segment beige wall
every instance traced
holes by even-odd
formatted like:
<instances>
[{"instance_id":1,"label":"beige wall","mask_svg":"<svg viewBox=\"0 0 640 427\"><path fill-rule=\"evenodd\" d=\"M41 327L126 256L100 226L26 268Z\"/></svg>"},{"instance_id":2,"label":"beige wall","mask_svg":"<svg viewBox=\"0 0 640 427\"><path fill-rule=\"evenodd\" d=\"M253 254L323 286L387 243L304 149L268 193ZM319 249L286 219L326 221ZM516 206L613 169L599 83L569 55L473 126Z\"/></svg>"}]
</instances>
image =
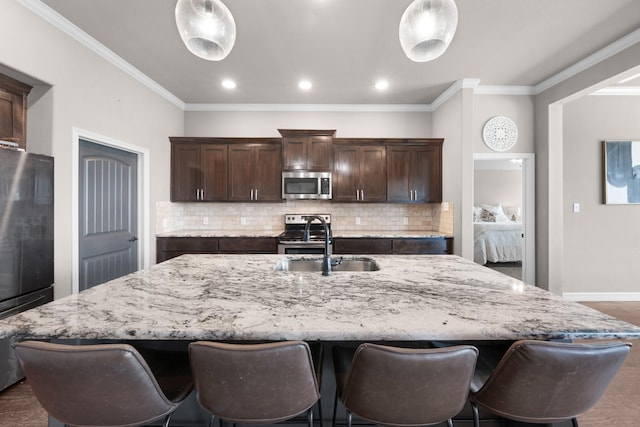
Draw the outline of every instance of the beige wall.
<instances>
[{"instance_id":1,"label":"beige wall","mask_svg":"<svg viewBox=\"0 0 640 427\"><path fill-rule=\"evenodd\" d=\"M294 112L287 111L281 112L203 112L187 111L185 115L185 136L238 137L279 137L278 129L336 129L336 137L424 138L432 136L431 112L324 112L320 111Z\"/></svg>"},{"instance_id":2,"label":"beige wall","mask_svg":"<svg viewBox=\"0 0 640 427\"><path fill-rule=\"evenodd\" d=\"M493 205L500 203L507 215L507 208L522 208L522 170L480 170L476 169L474 173L474 206L481 204L489 204Z\"/></svg>"},{"instance_id":3,"label":"beige wall","mask_svg":"<svg viewBox=\"0 0 640 427\"><path fill-rule=\"evenodd\" d=\"M518 130L518 139L515 145L505 153L534 153L534 98L531 96L517 95L513 96L501 95L477 95L474 99L474 153L496 153L483 142L482 133L484 126L489 119L496 116L505 116L513 120Z\"/></svg>"},{"instance_id":4,"label":"beige wall","mask_svg":"<svg viewBox=\"0 0 640 427\"><path fill-rule=\"evenodd\" d=\"M71 293L72 283L72 171L76 166L72 164L72 128L78 128L125 143L150 150L150 174L153 178L149 195L149 216L141 226L147 236L155 235L155 202L169 198L169 144L166 136L182 134L184 125L183 112L83 46L14 1L1 1L0 16L11 16L0 27L0 60L6 66L46 83L43 87L35 88L29 99L28 139L27 150L55 156L55 298ZM149 244L148 258L155 259L155 244Z\"/></svg>"},{"instance_id":5,"label":"beige wall","mask_svg":"<svg viewBox=\"0 0 640 427\"><path fill-rule=\"evenodd\" d=\"M444 138L443 151L443 199L452 203L455 208L453 220L454 226L454 253L462 256L462 242L461 238L462 228L461 210L465 208L461 205L462 201L463 176L461 167L463 156L463 135L461 126L464 100L463 90L453 96L433 114L434 134Z\"/></svg>"},{"instance_id":6,"label":"beige wall","mask_svg":"<svg viewBox=\"0 0 640 427\"><path fill-rule=\"evenodd\" d=\"M639 279L640 273L640 205L603 205L603 178L601 141L605 139L640 140L640 121L637 116L640 109L640 96L588 96L564 105L564 201L563 208L564 230L563 236L565 253L563 293L579 293L580 299L591 299L588 293L640 293ZM572 213L573 202L581 203L581 213Z\"/></svg>"}]
</instances>

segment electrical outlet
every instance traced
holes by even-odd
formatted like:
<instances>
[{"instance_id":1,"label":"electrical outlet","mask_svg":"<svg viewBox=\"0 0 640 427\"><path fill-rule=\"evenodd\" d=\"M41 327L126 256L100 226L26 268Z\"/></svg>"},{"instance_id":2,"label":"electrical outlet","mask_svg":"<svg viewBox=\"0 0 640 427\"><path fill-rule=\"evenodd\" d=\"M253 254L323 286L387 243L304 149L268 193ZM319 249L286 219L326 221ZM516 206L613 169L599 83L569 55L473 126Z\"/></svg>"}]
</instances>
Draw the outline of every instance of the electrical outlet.
<instances>
[{"instance_id":1,"label":"electrical outlet","mask_svg":"<svg viewBox=\"0 0 640 427\"><path fill-rule=\"evenodd\" d=\"M449 210L449 203L447 202L443 202L442 207L444 212L448 212Z\"/></svg>"},{"instance_id":2,"label":"electrical outlet","mask_svg":"<svg viewBox=\"0 0 640 427\"><path fill-rule=\"evenodd\" d=\"M167 228L168 226L168 220L169 219L165 218L162 220L162 224L163 228Z\"/></svg>"},{"instance_id":3,"label":"electrical outlet","mask_svg":"<svg viewBox=\"0 0 640 427\"><path fill-rule=\"evenodd\" d=\"M207 225L209 222L209 218L207 217L203 217L202 220L203 225Z\"/></svg>"},{"instance_id":4,"label":"electrical outlet","mask_svg":"<svg viewBox=\"0 0 640 427\"><path fill-rule=\"evenodd\" d=\"M247 225L247 221L246 217L241 217L240 220L241 225Z\"/></svg>"},{"instance_id":5,"label":"electrical outlet","mask_svg":"<svg viewBox=\"0 0 640 427\"><path fill-rule=\"evenodd\" d=\"M355 224L357 225L361 225L361 219L360 217L356 217L355 220Z\"/></svg>"},{"instance_id":6,"label":"electrical outlet","mask_svg":"<svg viewBox=\"0 0 640 427\"><path fill-rule=\"evenodd\" d=\"M403 219L403 223L404 225L408 225L409 222L408 217L404 217Z\"/></svg>"}]
</instances>

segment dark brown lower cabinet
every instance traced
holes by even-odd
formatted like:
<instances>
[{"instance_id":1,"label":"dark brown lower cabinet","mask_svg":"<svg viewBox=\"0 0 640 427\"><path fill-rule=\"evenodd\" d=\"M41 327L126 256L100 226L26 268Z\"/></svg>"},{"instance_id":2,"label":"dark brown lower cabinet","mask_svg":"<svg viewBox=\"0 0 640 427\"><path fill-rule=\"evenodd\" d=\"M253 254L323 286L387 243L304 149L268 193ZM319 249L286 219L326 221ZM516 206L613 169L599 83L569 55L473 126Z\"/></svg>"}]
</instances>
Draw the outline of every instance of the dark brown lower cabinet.
<instances>
[{"instance_id":1,"label":"dark brown lower cabinet","mask_svg":"<svg viewBox=\"0 0 640 427\"><path fill-rule=\"evenodd\" d=\"M392 254L392 239L376 238L333 238L333 254Z\"/></svg>"},{"instance_id":2,"label":"dark brown lower cabinet","mask_svg":"<svg viewBox=\"0 0 640 427\"><path fill-rule=\"evenodd\" d=\"M277 239L273 237L162 237L156 237L156 262L159 263L184 254L277 254Z\"/></svg>"},{"instance_id":3,"label":"dark brown lower cabinet","mask_svg":"<svg viewBox=\"0 0 640 427\"><path fill-rule=\"evenodd\" d=\"M453 238L449 237L428 237L424 238L333 238L333 254L395 254L399 255L432 254L453 254Z\"/></svg>"}]
</instances>

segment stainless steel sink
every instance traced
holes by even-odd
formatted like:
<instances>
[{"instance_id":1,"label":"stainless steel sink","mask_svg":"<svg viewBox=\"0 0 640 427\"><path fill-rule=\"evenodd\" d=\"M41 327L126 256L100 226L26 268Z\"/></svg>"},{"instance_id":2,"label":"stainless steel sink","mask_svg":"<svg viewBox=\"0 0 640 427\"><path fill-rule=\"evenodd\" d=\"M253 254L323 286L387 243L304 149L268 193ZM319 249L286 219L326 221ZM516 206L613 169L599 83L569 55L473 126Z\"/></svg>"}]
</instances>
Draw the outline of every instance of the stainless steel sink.
<instances>
[{"instance_id":1,"label":"stainless steel sink","mask_svg":"<svg viewBox=\"0 0 640 427\"><path fill-rule=\"evenodd\" d=\"M347 271L354 272L367 272L380 270L379 266L373 259L367 258L355 258L331 257L331 268L332 272L343 272ZM278 262L274 267L275 271L311 272L318 272L322 271L322 258L302 258L300 259L284 259Z\"/></svg>"}]
</instances>

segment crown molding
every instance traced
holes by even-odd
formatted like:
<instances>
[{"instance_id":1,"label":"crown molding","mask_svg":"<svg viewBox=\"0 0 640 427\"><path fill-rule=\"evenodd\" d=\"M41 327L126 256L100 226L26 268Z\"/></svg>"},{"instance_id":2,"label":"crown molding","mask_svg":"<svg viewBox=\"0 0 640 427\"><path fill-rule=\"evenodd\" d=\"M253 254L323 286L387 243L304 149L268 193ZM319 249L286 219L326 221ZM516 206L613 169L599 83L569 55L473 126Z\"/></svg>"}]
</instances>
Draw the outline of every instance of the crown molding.
<instances>
[{"instance_id":1,"label":"crown molding","mask_svg":"<svg viewBox=\"0 0 640 427\"><path fill-rule=\"evenodd\" d=\"M580 73L634 45L640 41L640 29L638 29L592 54L580 61L535 86L536 95Z\"/></svg>"},{"instance_id":2,"label":"crown molding","mask_svg":"<svg viewBox=\"0 0 640 427\"><path fill-rule=\"evenodd\" d=\"M480 81L479 79L462 79L456 81L451 85L439 96L430 104L430 111L435 111L460 90L465 89L472 89L475 91Z\"/></svg>"},{"instance_id":3,"label":"crown molding","mask_svg":"<svg viewBox=\"0 0 640 427\"><path fill-rule=\"evenodd\" d=\"M186 104L177 97L112 51L102 44L90 36L78 27L39 0L16 0L22 5L52 25L80 43L107 61L126 73L145 86L179 108L184 110Z\"/></svg>"}]
</instances>

